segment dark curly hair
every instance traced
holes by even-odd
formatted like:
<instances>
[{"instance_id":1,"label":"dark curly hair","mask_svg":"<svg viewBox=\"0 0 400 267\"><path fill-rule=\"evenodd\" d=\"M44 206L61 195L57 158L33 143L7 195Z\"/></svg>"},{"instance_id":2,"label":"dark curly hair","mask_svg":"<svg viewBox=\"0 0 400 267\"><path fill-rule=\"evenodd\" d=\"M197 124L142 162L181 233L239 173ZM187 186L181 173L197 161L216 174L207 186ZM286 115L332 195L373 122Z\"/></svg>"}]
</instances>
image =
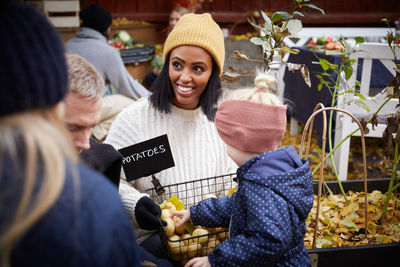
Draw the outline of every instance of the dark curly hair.
<instances>
[{"instance_id":1,"label":"dark curly hair","mask_svg":"<svg viewBox=\"0 0 400 267\"><path fill-rule=\"evenodd\" d=\"M169 70L170 54L168 54L162 69L159 75L153 83L152 88L153 93L150 97L150 101L153 107L158 110L165 113L170 113L170 105L172 105L172 101L174 94L169 76ZM203 112L207 117L209 121L214 121L216 111L217 107L217 103L219 99L222 94L222 88L221 81L219 75L219 70L217 65L213 59L212 61L212 72L205 89L200 97L199 104Z\"/></svg>"}]
</instances>

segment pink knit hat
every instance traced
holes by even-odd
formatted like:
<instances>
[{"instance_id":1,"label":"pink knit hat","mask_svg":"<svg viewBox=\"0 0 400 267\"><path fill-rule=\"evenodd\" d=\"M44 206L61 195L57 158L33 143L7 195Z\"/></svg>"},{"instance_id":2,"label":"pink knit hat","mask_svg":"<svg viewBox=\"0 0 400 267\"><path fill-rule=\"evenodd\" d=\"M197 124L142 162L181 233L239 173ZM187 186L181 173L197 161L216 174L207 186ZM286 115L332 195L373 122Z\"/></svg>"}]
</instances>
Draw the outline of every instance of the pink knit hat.
<instances>
[{"instance_id":1,"label":"pink knit hat","mask_svg":"<svg viewBox=\"0 0 400 267\"><path fill-rule=\"evenodd\" d=\"M215 122L220 137L229 145L241 151L260 154L269 151L277 149L279 144L283 137L286 130L286 106L281 106L262 104L244 100L229 100L222 102L217 111Z\"/></svg>"}]
</instances>

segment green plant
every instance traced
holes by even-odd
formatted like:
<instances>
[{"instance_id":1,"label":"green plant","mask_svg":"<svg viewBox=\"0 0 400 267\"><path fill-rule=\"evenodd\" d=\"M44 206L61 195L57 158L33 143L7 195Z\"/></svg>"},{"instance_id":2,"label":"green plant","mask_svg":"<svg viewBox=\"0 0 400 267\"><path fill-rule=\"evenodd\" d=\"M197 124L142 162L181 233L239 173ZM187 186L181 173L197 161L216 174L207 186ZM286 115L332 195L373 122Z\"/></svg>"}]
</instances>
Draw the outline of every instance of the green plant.
<instances>
[{"instance_id":1,"label":"green plant","mask_svg":"<svg viewBox=\"0 0 400 267\"><path fill-rule=\"evenodd\" d=\"M395 50L399 48L399 44L396 40L400 39L400 35L396 35L389 29L386 38L387 44L392 52L395 65L396 76L388 85L386 89L386 99L368 120L361 119L361 123L366 134L370 131L366 125L371 124L373 129L378 125L378 116L386 116L390 115L387 120L387 126L382 137L384 142L387 155L393 154L393 165L390 184L386 194L386 198L381 220L384 220L386 213L389 201L393 197L393 193L400 185L396 180L400 176L400 172L398 171L400 134L400 114L393 111L393 114L380 114L383 107L393 98L399 98L400 76L400 65ZM364 37L355 37L355 45L349 45L344 39L340 40L344 48L340 53L341 61L340 65L334 64L323 58L316 56L324 72L315 75L319 79L318 90L322 90L326 86L332 95L332 101L331 106L334 107L337 99L341 94L353 94L357 96L355 104L370 112L369 106L364 103L366 97L355 89L360 84L358 80L352 87L344 89L340 82L342 78L347 83L353 73L352 65L355 59L349 59L352 54L360 51L355 47L364 42ZM343 196L346 197L341 185L333 158L333 152L345 141L356 133L360 129L356 129L344 138L333 148L331 139L333 114L331 111L328 126L328 136L329 151L324 160L331 157L332 168L342 192ZM320 165L316 165L318 166L313 170L313 174L317 171ZM386 19L385 21L389 27L389 22ZM392 136L396 134L395 138Z\"/></svg>"},{"instance_id":2,"label":"green plant","mask_svg":"<svg viewBox=\"0 0 400 267\"><path fill-rule=\"evenodd\" d=\"M299 11L302 7L307 7L318 10L323 14L325 14L323 10L313 4L309 3L309 0L294 0L293 5L292 14L284 11L276 11L270 16L269 16L261 10L260 12L264 20L263 27L256 24L250 19L247 20L252 26L259 30L261 36L251 38L250 41L255 44L262 46L265 66L267 71L269 70L269 66L273 63L275 55L279 55L282 63L285 52L297 54L299 51L296 49L292 49L286 46L283 39L296 34L302 29L302 22L294 16L304 17L304 14Z\"/></svg>"},{"instance_id":3,"label":"green plant","mask_svg":"<svg viewBox=\"0 0 400 267\"><path fill-rule=\"evenodd\" d=\"M290 71L300 70L306 83L311 87L311 83L308 68L303 64L296 64L283 62L284 53L291 53L295 54L299 53L299 50L290 48L285 44L284 39L292 36L299 32L302 28L302 22L295 17L305 17L299 10L306 7L320 11L324 15L324 11L315 5L310 3L310 0L293 0L293 8L291 13L283 11L277 11L268 16L265 12L261 11L252 13L252 17L248 17L248 21L253 27L259 31L259 37L252 37L250 40L253 44L261 46L263 51L263 60L251 59L243 51L235 51L232 57L238 60L251 61L263 63L265 72L269 70L271 65L276 64L286 65ZM224 80L232 82L237 82L243 74L237 73L233 69L223 75ZM263 21L258 25L255 21L254 17L261 17ZM281 61L275 61L278 56Z\"/></svg>"}]
</instances>

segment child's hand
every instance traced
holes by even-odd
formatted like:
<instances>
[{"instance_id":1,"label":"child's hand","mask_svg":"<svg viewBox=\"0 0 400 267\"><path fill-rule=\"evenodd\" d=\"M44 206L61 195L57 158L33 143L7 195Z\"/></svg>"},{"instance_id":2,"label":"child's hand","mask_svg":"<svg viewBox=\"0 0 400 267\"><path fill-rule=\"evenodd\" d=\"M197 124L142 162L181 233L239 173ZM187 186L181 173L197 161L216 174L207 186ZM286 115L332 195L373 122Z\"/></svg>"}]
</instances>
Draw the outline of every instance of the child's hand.
<instances>
[{"instance_id":1,"label":"child's hand","mask_svg":"<svg viewBox=\"0 0 400 267\"><path fill-rule=\"evenodd\" d=\"M175 211L172 215L172 217L176 215L181 217L181 220L177 223L177 227L180 227L181 226L190 219L190 210L181 210L179 211Z\"/></svg>"},{"instance_id":2,"label":"child's hand","mask_svg":"<svg viewBox=\"0 0 400 267\"><path fill-rule=\"evenodd\" d=\"M208 256L203 256L205 257L196 257L192 259L188 262L186 264L184 267L192 267L190 266L197 267L211 267L211 265L209 261Z\"/></svg>"}]
</instances>

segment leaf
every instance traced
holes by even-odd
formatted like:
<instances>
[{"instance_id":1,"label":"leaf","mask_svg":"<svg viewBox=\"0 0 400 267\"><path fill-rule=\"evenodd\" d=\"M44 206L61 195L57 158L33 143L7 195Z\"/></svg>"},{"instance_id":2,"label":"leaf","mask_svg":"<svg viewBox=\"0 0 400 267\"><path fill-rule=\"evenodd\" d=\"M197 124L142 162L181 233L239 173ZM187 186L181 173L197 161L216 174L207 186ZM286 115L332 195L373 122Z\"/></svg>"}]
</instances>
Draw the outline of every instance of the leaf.
<instances>
[{"instance_id":1,"label":"leaf","mask_svg":"<svg viewBox=\"0 0 400 267\"><path fill-rule=\"evenodd\" d=\"M348 64L344 66L343 70L345 74L345 79L348 81L352 75L353 73L353 69L351 65L349 64Z\"/></svg>"},{"instance_id":2,"label":"leaf","mask_svg":"<svg viewBox=\"0 0 400 267\"><path fill-rule=\"evenodd\" d=\"M265 21L265 23L264 27L267 32L272 32L273 28L273 23L269 17L262 11L261 12L262 16Z\"/></svg>"},{"instance_id":3,"label":"leaf","mask_svg":"<svg viewBox=\"0 0 400 267\"><path fill-rule=\"evenodd\" d=\"M274 13L271 18L272 22L274 22L278 21L283 17L278 13Z\"/></svg>"},{"instance_id":4,"label":"leaf","mask_svg":"<svg viewBox=\"0 0 400 267\"><path fill-rule=\"evenodd\" d=\"M304 17L304 13L303 15L302 13L298 11L294 11L293 14L294 15L298 15Z\"/></svg>"},{"instance_id":5,"label":"leaf","mask_svg":"<svg viewBox=\"0 0 400 267\"><path fill-rule=\"evenodd\" d=\"M330 64L331 64L328 60L321 58L319 58L319 62L324 71L326 71L330 69Z\"/></svg>"},{"instance_id":6,"label":"leaf","mask_svg":"<svg viewBox=\"0 0 400 267\"><path fill-rule=\"evenodd\" d=\"M278 11L274 13L272 17L277 14L280 15L281 19L286 20L290 19L291 17L292 19L292 15L287 12L283 11Z\"/></svg>"},{"instance_id":7,"label":"leaf","mask_svg":"<svg viewBox=\"0 0 400 267\"><path fill-rule=\"evenodd\" d=\"M313 4L305 4L302 6L306 6L310 8L315 9L319 11L324 15L325 15L325 14L324 10L320 8Z\"/></svg>"},{"instance_id":8,"label":"leaf","mask_svg":"<svg viewBox=\"0 0 400 267\"><path fill-rule=\"evenodd\" d=\"M363 94L356 91L353 92L353 93L360 98L364 100L366 100L366 98Z\"/></svg>"},{"instance_id":9,"label":"leaf","mask_svg":"<svg viewBox=\"0 0 400 267\"><path fill-rule=\"evenodd\" d=\"M303 78L306 84L310 87L311 87L311 83L309 70L308 69L306 65L302 65L301 72Z\"/></svg>"},{"instance_id":10,"label":"leaf","mask_svg":"<svg viewBox=\"0 0 400 267\"><path fill-rule=\"evenodd\" d=\"M363 130L364 134L368 134L369 132L369 128L367 126L367 122L363 117L360 121L361 126Z\"/></svg>"},{"instance_id":11,"label":"leaf","mask_svg":"<svg viewBox=\"0 0 400 267\"><path fill-rule=\"evenodd\" d=\"M183 210L184 208L184 203L175 195L177 194L173 194L168 200L170 202L175 206L176 210Z\"/></svg>"},{"instance_id":12,"label":"leaf","mask_svg":"<svg viewBox=\"0 0 400 267\"><path fill-rule=\"evenodd\" d=\"M242 75L239 73L229 72L225 72L222 74L222 78L221 80L226 82L233 83L237 82L241 79Z\"/></svg>"},{"instance_id":13,"label":"leaf","mask_svg":"<svg viewBox=\"0 0 400 267\"><path fill-rule=\"evenodd\" d=\"M275 32L273 35L274 39L277 40L277 39L280 40L290 35L289 30L287 29L284 30L279 32Z\"/></svg>"},{"instance_id":14,"label":"leaf","mask_svg":"<svg viewBox=\"0 0 400 267\"><path fill-rule=\"evenodd\" d=\"M264 51L269 50L270 50L270 48L269 44L265 41L258 37L252 37L250 40L250 42L256 45L261 45ZM243 51L242 53L244 54ZM248 58L247 55L246 57Z\"/></svg>"},{"instance_id":15,"label":"leaf","mask_svg":"<svg viewBox=\"0 0 400 267\"><path fill-rule=\"evenodd\" d=\"M361 36L356 36L358 37L355 37L356 44L364 43L365 42L365 38Z\"/></svg>"},{"instance_id":16,"label":"leaf","mask_svg":"<svg viewBox=\"0 0 400 267\"><path fill-rule=\"evenodd\" d=\"M249 58L243 51L235 50L232 55L231 58L239 60L248 60Z\"/></svg>"},{"instance_id":17,"label":"leaf","mask_svg":"<svg viewBox=\"0 0 400 267\"><path fill-rule=\"evenodd\" d=\"M352 206L348 205L349 206L345 206L342 210L340 214L342 215L340 216L344 216L343 217L351 213L353 210Z\"/></svg>"},{"instance_id":18,"label":"leaf","mask_svg":"<svg viewBox=\"0 0 400 267\"><path fill-rule=\"evenodd\" d=\"M281 48L283 49L282 50L285 52L291 53L294 54L298 54L300 51L297 49L293 49L285 46Z\"/></svg>"},{"instance_id":19,"label":"leaf","mask_svg":"<svg viewBox=\"0 0 400 267\"><path fill-rule=\"evenodd\" d=\"M316 240L316 247L319 248L329 248L333 247L332 241L325 239L320 239Z\"/></svg>"},{"instance_id":20,"label":"leaf","mask_svg":"<svg viewBox=\"0 0 400 267\"><path fill-rule=\"evenodd\" d=\"M346 220L343 220L341 221L342 225L343 225L351 229L358 229L358 228L354 222L349 221L345 219Z\"/></svg>"},{"instance_id":21,"label":"leaf","mask_svg":"<svg viewBox=\"0 0 400 267\"><path fill-rule=\"evenodd\" d=\"M302 24L300 20L296 19L290 19L286 25L286 27L290 33L292 35L293 35L301 31L302 29Z\"/></svg>"},{"instance_id":22,"label":"leaf","mask_svg":"<svg viewBox=\"0 0 400 267\"><path fill-rule=\"evenodd\" d=\"M228 191L227 195L230 196L232 196L234 192L235 193L237 189L238 188L230 188Z\"/></svg>"}]
</instances>

